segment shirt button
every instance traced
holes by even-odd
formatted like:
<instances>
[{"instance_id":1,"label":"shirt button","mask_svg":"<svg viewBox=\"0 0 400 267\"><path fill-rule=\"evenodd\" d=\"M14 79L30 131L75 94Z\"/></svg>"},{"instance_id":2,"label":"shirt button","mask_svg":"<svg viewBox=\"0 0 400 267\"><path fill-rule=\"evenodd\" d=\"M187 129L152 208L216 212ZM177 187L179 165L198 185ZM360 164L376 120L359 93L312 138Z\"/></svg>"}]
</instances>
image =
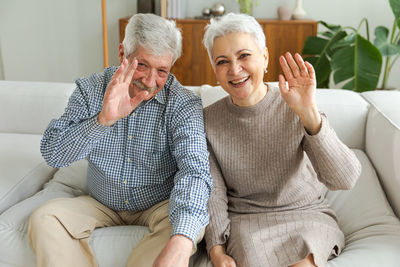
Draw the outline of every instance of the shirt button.
<instances>
[{"instance_id":1,"label":"shirt button","mask_svg":"<svg viewBox=\"0 0 400 267\"><path fill-rule=\"evenodd\" d=\"M134 111L131 115L132 115L133 118L134 116L135 118L136 114Z\"/></svg>"},{"instance_id":2,"label":"shirt button","mask_svg":"<svg viewBox=\"0 0 400 267\"><path fill-rule=\"evenodd\" d=\"M125 200L125 204L129 205L127 204L129 204L129 201L127 200Z\"/></svg>"},{"instance_id":3,"label":"shirt button","mask_svg":"<svg viewBox=\"0 0 400 267\"><path fill-rule=\"evenodd\" d=\"M132 161L131 160L128 156L127 161L128 162Z\"/></svg>"},{"instance_id":4,"label":"shirt button","mask_svg":"<svg viewBox=\"0 0 400 267\"><path fill-rule=\"evenodd\" d=\"M132 140L133 136L129 135L131 136L128 136L129 139Z\"/></svg>"},{"instance_id":5,"label":"shirt button","mask_svg":"<svg viewBox=\"0 0 400 267\"><path fill-rule=\"evenodd\" d=\"M127 184L127 180L124 180L123 183L126 184Z\"/></svg>"}]
</instances>

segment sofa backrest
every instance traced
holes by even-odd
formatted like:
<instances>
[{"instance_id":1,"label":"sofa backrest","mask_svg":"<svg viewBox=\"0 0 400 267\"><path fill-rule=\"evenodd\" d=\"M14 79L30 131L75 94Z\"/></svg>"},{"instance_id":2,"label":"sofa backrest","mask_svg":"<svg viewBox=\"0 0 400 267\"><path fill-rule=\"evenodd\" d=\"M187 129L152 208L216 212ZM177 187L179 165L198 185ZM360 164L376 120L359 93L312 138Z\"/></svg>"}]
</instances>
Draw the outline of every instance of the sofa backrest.
<instances>
[{"instance_id":1,"label":"sofa backrest","mask_svg":"<svg viewBox=\"0 0 400 267\"><path fill-rule=\"evenodd\" d=\"M62 114L70 96L75 88L75 83L29 82L0 81L0 128L0 132L11 133L42 134L46 128L51 119L57 118ZM365 146L365 127L368 113L369 105L359 94L351 91L336 89L317 89L317 101L319 109L326 113L331 124L343 142L350 147L364 150ZM226 96L228 94L219 86L214 87L207 85L199 86L188 86L187 88L193 91L202 97L203 105L205 107Z\"/></svg>"},{"instance_id":2,"label":"sofa backrest","mask_svg":"<svg viewBox=\"0 0 400 267\"><path fill-rule=\"evenodd\" d=\"M59 117L63 112L67 104L69 97L75 88L75 83L69 83L35 82L5 81L0 81L0 132L7 133L42 134L48 125L51 119Z\"/></svg>"},{"instance_id":3,"label":"sofa backrest","mask_svg":"<svg viewBox=\"0 0 400 267\"><path fill-rule=\"evenodd\" d=\"M316 93L318 108L326 114L332 127L333 127L339 137L345 144L351 148L355 148L364 150L365 146L365 132L368 113L369 105L359 94L352 91L337 89L318 89ZM198 91L199 94L202 98L203 108L228 95L220 86L203 85ZM269 83L273 85L277 83Z\"/></svg>"},{"instance_id":4,"label":"sofa backrest","mask_svg":"<svg viewBox=\"0 0 400 267\"><path fill-rule=\"evenodd\" d=\"M373 164L377 172L388 199L397 216L400 218L400 196L399 192L400 184L400 91L369 91L361 94L371 105L368 117L366 133L366 147L365 151Z\"/></svg>"}]
</instances>

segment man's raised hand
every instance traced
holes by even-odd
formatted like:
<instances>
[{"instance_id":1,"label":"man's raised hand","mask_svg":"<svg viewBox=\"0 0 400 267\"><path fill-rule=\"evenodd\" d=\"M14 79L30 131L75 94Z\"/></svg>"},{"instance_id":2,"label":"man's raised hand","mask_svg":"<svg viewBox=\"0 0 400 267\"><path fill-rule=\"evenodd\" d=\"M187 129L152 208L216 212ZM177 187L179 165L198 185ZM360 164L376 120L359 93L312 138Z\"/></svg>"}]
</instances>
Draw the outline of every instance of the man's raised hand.
<instances>
[{"instance_id":1,"label":"man's raised hand","mask_svg":"<svg viewBox=\"0 0 400 267\"><path fill-rule=\"evenodd\" d=\"M98 116L98 123L105 126L111 126L116 123L119 119L123 118L130 114L146 97L149 93L146 91L141 91L135 95L131 96L129 91L136 68L138 63L135 57L130 65L128 61L125 57L118 69L115 73L111 81L107 87L103 100L103 106L101 111Z\"/></svg>"}]
</instances>

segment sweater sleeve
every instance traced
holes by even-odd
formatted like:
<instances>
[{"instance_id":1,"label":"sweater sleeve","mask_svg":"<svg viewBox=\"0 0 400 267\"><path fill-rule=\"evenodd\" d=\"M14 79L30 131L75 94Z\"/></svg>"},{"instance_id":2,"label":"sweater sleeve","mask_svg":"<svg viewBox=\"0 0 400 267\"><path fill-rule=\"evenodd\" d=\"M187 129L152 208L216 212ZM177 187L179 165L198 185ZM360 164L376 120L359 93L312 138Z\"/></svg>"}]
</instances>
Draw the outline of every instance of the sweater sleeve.
<instances>
[{"instance_id":1,"label":"sweater sleeve","mask_svg":"<svg viewBox=\"0 0 400 267\"><path fill-rule=\"evenodd\" d=\"M343 190L352 189L361 173L361 165L354 153L339 139L334 131L330 126L325 114L321 113L322 123L320 131L314 135L310 135L304 130L303 148L310 160L314 169L318 176L318 180L327 186L328 190Z\"/></svg>"},{"instance_id":2,"label":"sweater sleeve","mask_svg":"<svg viewBox=\"0 0 400 267\"><path fill-rule=\"evenodd\" d=\"M209 253L212 248L217 245L224 245L229 237L230 231L230 220L228 217L228 203L227 190L223 176L213 150L210 144L208 142L208 148L210 155L209 157L210 161L210 170L211 176L213 180L213 191L210 198L208 202L208 210L210 217L209 225L206 228L205 232L205 236L207 252Z\"/></svg>"}]
</instances>

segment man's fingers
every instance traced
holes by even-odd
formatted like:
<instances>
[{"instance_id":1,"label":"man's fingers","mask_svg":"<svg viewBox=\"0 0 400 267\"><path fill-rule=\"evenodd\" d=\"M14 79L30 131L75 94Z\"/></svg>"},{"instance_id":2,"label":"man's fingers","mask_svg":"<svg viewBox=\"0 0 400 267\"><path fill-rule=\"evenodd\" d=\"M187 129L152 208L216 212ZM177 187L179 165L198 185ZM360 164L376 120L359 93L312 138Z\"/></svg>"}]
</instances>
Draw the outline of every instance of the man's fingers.
<instances>
[{"instance_id":1,"label":"man's fingers","mask_svg":"<svg viewBox=\"0 0 400 267\"><path fill-rule=\"evenodd\" d=\"M141 92L137 93L135 97L130 99L130 103L133 110L134 109L148 96L149 92L147 91L139 91Z\"/></svg>"},{"instance_id":2,"label":"man's fingers","mask_svg":"<svg viewBox=\"0 0 400 267\"><path fill-rule=\"evenodd\" d=\"M124 82L132 83L131 82L132 78L136 70L138 62L136 58L134 58L132 62L128 67L128 68L125 73L124 78Z\"/></svg>"},{"instance_id":3,"label":"man's fingers","mask_svg":"<svg viewBox=\"0 0 400 267\"><path fill-rule=\"evenodd\" d=\"M112 80L115 80L120 81L121 79L121 77L125 71L126 66L128 62L125 58L121 63L118 69L117 70L114 74L112 78Z\"/></svg>"}]
</instances>

